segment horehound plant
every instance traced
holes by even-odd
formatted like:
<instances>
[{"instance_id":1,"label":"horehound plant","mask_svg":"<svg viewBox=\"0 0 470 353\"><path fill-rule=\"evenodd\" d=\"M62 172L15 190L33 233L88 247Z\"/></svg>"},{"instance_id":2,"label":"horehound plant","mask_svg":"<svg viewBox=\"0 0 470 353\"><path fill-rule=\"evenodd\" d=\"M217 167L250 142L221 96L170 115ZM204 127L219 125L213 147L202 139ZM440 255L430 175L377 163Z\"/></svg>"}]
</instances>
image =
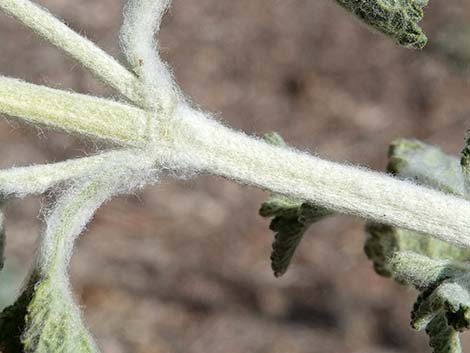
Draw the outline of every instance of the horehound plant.
<instances>
[{"instance_id":1,"label":"horehound plant","mask_svg":"<svg viewBox=\"0 0 470 353\"><path fill-rule=\"evenodd\" d=\"M390 170L393 176L327 161L287 146L278 135L267 136L264 140L230 129L190 104L178 87L168 67L158 55L158 43L154 38L171 0L130 0L126 2L120 40L127 63L122 65L46 11L28 0L0 0L0 8L70 55L121 96L119 101L68 92L31 84L0 76L0 112L35 126L45 127L108 143L110 148L98 155L53 164L16 168L0 171L0 211L8 200L55 189L60 195L45 215L45 225L38 251L25 288L16 303L4 310L0 318L0 347L3 352L69 353L98 352L98 348L82 322L79 309L73 300L68 277L68 267L74 241L90 220L98 207L116 195L131 193L147 185L157 183L161 174L186 177L202 173L227 178L243 184L256 186L273 194L261 209L262 215L275 217L271 227L277 232L273 255L273 267L277 276L284 274L304 231L315 221L332 213L348 214L368 220L370 236L365 247L379 274L391 276L399 282L413 285L422 292L413 311L413 327L428 329L435 352L458 352L460 348L456 332L469 327L470 285L466 251L470 246L470 204L467 200L470 188L469 153L465 149L461 162L417 141L397 141L391 151ZM424 0L336 0L339 4L365 23L407 47L422 48L427 39L418 25L423 15ZM4 243L3 216L0 216L0 251Z\"/></svg>"}]
</instances>

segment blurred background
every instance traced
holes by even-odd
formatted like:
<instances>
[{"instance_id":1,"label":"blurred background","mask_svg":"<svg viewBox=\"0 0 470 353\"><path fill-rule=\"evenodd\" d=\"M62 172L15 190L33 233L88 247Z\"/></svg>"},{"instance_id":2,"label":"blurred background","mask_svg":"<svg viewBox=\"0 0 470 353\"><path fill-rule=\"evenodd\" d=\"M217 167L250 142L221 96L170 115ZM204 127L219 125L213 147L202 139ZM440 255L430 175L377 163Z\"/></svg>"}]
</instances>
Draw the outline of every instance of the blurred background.
<instances>
[{"instance_id":1,"label":"blurred background","mask_svg":"<svg viewBox=\"0 0 470 353\"><path fill-rule=\"evenodd\" d=\"M363 221L342 216L330 218L315 225L304 239L286 276L276 280L271 273L269 259L272 237L267 221L256 214L265 193L216 178L201 176L189 181L167 179L137 196L116 199L101 209L86 234L79 239L71 269L74 289L88 323L104 353L316 353L395 353L428 352L426 335L412 331L407 322L416 293L375 275L363 252ZM365 28L330 0L175 0L161 34L163 56L169 61L182 88L198 104L231 126L258 135L277 130L290 144L332 160L358 164L383 171L388 144L397 137L414 137L440 146L447 152L457 154L462 147L465 130L470 127L470 1L431 1L423 25L431 41L424 51L413 51L398 47L390 40ZM105 96L115 95L70 59L9 18L0 15L0 73L43 85ZM94 153L106 146L0 119L0 167L50 162ZM7 212L7 266L0 276L0 307L11 303L30 264L40 228L39 209L48 205L45 199L33 198L10 203ZM117 0L44 0L38 1L113 55L119 58L118 37L122 3ZM464 345L470 347L470 336L463 335Z\"/></svg>"}]
</instances>

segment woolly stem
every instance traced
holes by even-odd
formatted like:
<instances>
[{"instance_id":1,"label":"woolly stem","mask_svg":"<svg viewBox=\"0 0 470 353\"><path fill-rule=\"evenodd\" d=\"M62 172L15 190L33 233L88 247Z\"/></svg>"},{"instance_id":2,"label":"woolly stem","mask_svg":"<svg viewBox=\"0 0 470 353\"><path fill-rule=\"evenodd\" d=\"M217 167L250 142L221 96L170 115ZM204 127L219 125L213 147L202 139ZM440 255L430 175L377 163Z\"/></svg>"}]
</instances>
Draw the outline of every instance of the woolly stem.
<instances>
[{"instance_id":1,"label":"woolly stem","mask_svg":"<svg viewBox=\"0 0 470 353\"><path fill-rule=\"evenodd\" d=\"M435 259L410 251L396 253L388 260L393 270L393 275L396 280L412 285L419 290L423 291L434 286L439 282L447 278L454 278L469 272L470 268L466 262L446 260Z\"/></svg>"},{"instance_id":2,"label":"woolly stem","mask_svg":"<svg viewBox=\"0 0 470 353\"><path fill-rule=\"evenodd\" d=\"M116 159L120 159L129 152L116 151L114 152L109 152L94 156L71 160L52 164L10 168L6 170L0 170L0 195L7 197L13 196L18 197L22 197L33 194L41 194L57 184L75 178L80 178L86 175L90 175L94 169L101 165L107 160L112 158Z\"/></svg>"},{"instance_id":3,"label":"woolly stem","mask_svg":"<svg viewBox=\"0 0 470 353\"><path fill-rule=\"evenodd\" d=\"M28 0L0 0L0 7L7 14L15 18L78 61L99 79L117 90L126 97L139 105L142 101L142 88L140 83L136 77L109 55L90 41L72 30L68 26L52 15L46 10Z\"/></svg>"},{"instance_id":4,"label":"woolly stem","mask_svg":"<svg viewBox=\"0 0 470 353\"><path fill-rule=\"evenodd\" d=\"M68 259L71 254L73 243L72 239L79 234L98 207L112 196L121 193L126 193L149 182L153 182L155 176L151 161L135 153L135 151L130 150L117 153L111 153L97 157L102 157L100 162L94 159L95 168L90 168L88 175L78 179L56 204L47 221L47 228L44 234L39 258L42 269L47 272L53 268L61 270L67 267Z\"/></svg>"},{"instance_id":5,"label":"woolly stem","mask_svg":"<svg viewBox=\"0 0 470 353\"><path fill-rule=\"evenodd\" d=\"M41 239L41 247L37 256L35 268L32 275L32 280L37 281L33 286L34 292L27 309L26 328L22 336L22 341L26 352L44 353L55 352L79 352L90 353L99 351L82 323L78 306L74 303L68 280L68 267L75 240L85 227L97 209L105 202L117 194L130 192L147 183L155 181L155 176L148 160L135 154L135 151L127 151L118 156L114 156L95 168L91 176L76 180L59 199L47 218L45 231Z\"/></svg>"},{"instance_id":6,"label":"woolly stem","mask_svg":"<svg viewBox=\"0 0 470 353\"><path fill-rule=\"evenodd\" d=\"M334 163L288 149L271 146L225 127L184 104L179 104L173 118L150 133L155 134L153 150L166 164L186 168L202 169L212 173L278 193L307 200L329 209L383 223L431 234L441 239L470 247L470 239L467 235L470 224L470 203L463 200L363 169ZM140 109L107 100L59 91L32 85L15 80L3 78L0 82L0 111L34 122L110 140L121 144L140 145L146 141L148 131L144 131L150 115Z\"/></svg>"},{"instance_id":7,"label":"woolly stem","mask_svg":"<svg viewBox=\"0 0 470 353\"><path fill-rule=\"evenodd\" d=\"M179 157L181 165L197 170L201 170L281 194L309 201L334 211L372 220L377 222L431 234L437 238L464 246L470 247L470 202L376 172L323 160L317 157L293 150L274 146L231 130L212 120L207 119L203 114L181 105L176 115L180 118L173 127L175 142L172 148L180 155L173 154L172 158L176 161Z\"/></svg>"},{"instance_id":8,"label":"woolly stem","mask_svg":"<svg viewBox=\"0 0 470 353\"><path fill-rule=\"evenodd\" d=\"M158 44L155 38L155 33L159 30L162 18L172 0L128 0L124 8L124 19L120 34L120 40L122 49L132 70L136 73L143 83L145 88L144 93L147 106L156 110L160 113L172 111L176 103L178 94L178 89L175 84L170 70L160 57L158 50Z\"/></svg>"},{"instance_id":9,"label":"woolly stem","mask_svg":"<svg viewBox=\"0 0 470 353\"><path fill-rule=\"evenodd\" d=\"M145 140L145 129L148 119L148 114L137 108L113 101L85 95L68 92L31 84L14 79L0 76L0 112L33 124L38 124L76 134L91 136L121 145L134 146L142 145Z\"/></svg>"}]
</instances>

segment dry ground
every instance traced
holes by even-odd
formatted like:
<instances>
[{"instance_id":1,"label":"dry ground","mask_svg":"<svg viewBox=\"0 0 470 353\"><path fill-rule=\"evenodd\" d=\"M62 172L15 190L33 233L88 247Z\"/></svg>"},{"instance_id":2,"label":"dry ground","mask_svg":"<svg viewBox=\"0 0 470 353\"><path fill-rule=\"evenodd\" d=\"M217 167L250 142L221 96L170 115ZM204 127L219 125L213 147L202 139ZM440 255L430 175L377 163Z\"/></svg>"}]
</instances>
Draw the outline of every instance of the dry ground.
<instances>
[{"instance_id":1,"label":"dry ground","mask_svg":"<svg viewBox=\"0 0 470 353\"><path fill-rule=\"evenodd\" d=\"M316 353L407 353L428 351L425 334L413 332L408 325L410 307L415 294L375 275L363 252L363 221L335 216L314 226L303 243L287 276L274 280L269 267L271 234L267 228L268 222L257 216L257 209L265 194L219 179L200 177L190 181L168 180L136 197L117 199L101 209L86 235L80 239L71 270L76 292L92 330L105 353ZM330 159L384 169L388 143L398 137L414 137L439 145L448 152L458 153L470 118L470 75L448 64L435 42L447 24L470 21L470 1L458 0L450 2L431 1L424 24L431 44L422 52L406 50L357 23L330 0L202 0L194 1L176 0L162 32L163 51L184 91L204 108L218 114L220 119L249 133L260 134L273 130L280 132L290 144ZM0 73L40 84L104 95L111 94L72 61L11 20L0 15ZM1 121L0 126L0 167L55 161L93 152L102 147L66 136ZM112 54L119 55L117 43L121 3L117 0L43 0L39 1ZM12 203L8 210L8 250L10 273L25 271L30 261L39 229L37 213L41 204L36 198Z\"/></svg>"}]
</instances>

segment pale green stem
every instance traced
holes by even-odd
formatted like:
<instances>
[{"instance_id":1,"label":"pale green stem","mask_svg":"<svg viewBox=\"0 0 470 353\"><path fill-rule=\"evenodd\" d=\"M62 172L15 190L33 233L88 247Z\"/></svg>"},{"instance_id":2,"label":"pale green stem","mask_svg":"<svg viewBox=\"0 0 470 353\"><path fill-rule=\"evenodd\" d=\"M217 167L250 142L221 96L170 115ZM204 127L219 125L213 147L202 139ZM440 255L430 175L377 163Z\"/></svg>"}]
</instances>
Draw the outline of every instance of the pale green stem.
<instances>
[{"instance_id":1,"label":"pale green stem","mask_svg":"<svg viewBox=\"0 0 470 353\"><path fill-rule=\"evenodd\" d=\"M253 185L273 192L309 201L334 211L433 235L437 238L463 246L470 247L470 202L376 172L323 160L317 157L291 149L273 146L259 140L231 130L187 107L180 107L171 130L174 141L167 152L166 159L173 150L172 161L180 160L181 165L196 170L201 170L235 180L243 184Z\"/></svg>"},{"instance_id":2,"label":"pale green stem","mask_svg":"<svg viewBox=\"0 0 470 353\"><path fill-rule=\"evenodd\" d=\"M75 32L62 22L49 13L48 11L27 0L0 0L0 7L7 14L15 18L56 46L64 51L93 73L96 77L117 90L126 97L140 106L142 102L142 86L136 76L131 73L113 58L93 43L87 39Z\"/></svg>"},{"instance_id":3,"label":"pale green stem","mask_svg":"<svg viewBox=\"0 0 470 353\"><path fill-rule=\"evenodd\" d=\"M140 109L116 102L86 95L78 94L31 84L18 80L0 76L0 113L7 114L13 117L17 117L29 123L60 129L73 134L86 135L122 145L133 146L141 146L145 141L145 133L149 114Z\"/></svg>"},{"instance_id":4,"label":"pale green stem","mask_svg":"<svg viewBox=\"0 0 470 353\"><path fill-rule=\"evenodd\" d=\"M28 306L28 314L26 318L26 328L22 336L22 340L25 350L38 353L59 352L69 352L98 353L97 347L82 321L78 306L74 302L70 288L67 271L69 261L72 251L74 240L88 223L99 206L106 200L113 195L114 187L116 180L111 180L107 177L101 175L90 180L75 183L70 189L57 203L47 221L47 226L42 241L42 248L39 253L38 262L39 281L35 285L35 291L31 301Z\"/></svg>"},{"instance_id":5,"label":"pale green stem","mask_svg":"<svg viewBox=\"0 0 470 353\"><path fill-rule=\"evenodd\" d=\"M155 38L155 33L159 30L162 18L172 0L128 0L125 5L123 22L120 33L121 48L126 56L129 65L141 80L145 88L144 93L145 101L148 107L162 115L172 112L177 103L178 99L182 97L169 69L160 57L158 49L158 43Z\"/></svg>"},{"instance_id":6,"label":"pale green stem","mask_svg":"<svg viewBox=\"0 0 470 353\"><path fill-rule=\"evenodd\" d=\"M233 131L206 117L200 112L180 103L172 119L158 125L158 129L149 133L157 135L153 148L157 162L172 166L206 171L274 192L310 201L332 210L361 217L383 223L431 234L441 239L470 247L470 202L377 173L354 167L326 161L307 154L288 149L271 146L258 140ZM124 144L141 145L145 142L149 132L145 129L150 114L137 108L106 100L44 88L9 79L0 79L0 111L31 121L41 123L72 132L81 133Z\"/></svg>"},{"instance_id":7,"label":"pale green stem","mask_svg":"<svg viewBox=\"0 0 470 353\"><path fill-rule=\"evenodd\" d=\"M469 272L470 268L468 263L459 261L443 260L435 259L410 251L408 252L397 252L389 259L390 265L393 269L393 274L396 280L409 284L422 291L431 288L441 281L448 278L454 278Z\"/></svg>"},{"instance_id":8,"label":"pale green stem","mask_svg":"<svg viewBox=\"0 0 470 353\"><path fill-rule=\"evenodd\" d=\"M124 151L118 156L113 156L94 168L91 175L74 181L65 191L62 197L58 199L46 220L46 228L42 237L41 247L38 252L32 279L36 280L33 296L28 306L28 313L26 317L26 328L22 336L25 351L38 353L65 352L69 353L78 352L99 352L82 322L78 306L74 303L68 278L68 267L75 239L79 236L98 208L105 202L117 194L130 192L148 183L155 181L155 177L149 160L136 155L135 151Z\"/></svg>"},{"instance_id":9,"label":"pale green stem","mask_svg":"<svg viewBox=\"0 0 470 353\"><path fill-rule=\"evenodd\" d=\"M123 151L113 151L94 156L69 160L62 162L51 164L12 168L5 170L0 170L0 195L7 197L13 196L18 197L22 197L33 194L41 194L59 183L89 175L99 166L111 158L120 159L129 152Z\"/></svg>"}]
</instances>

